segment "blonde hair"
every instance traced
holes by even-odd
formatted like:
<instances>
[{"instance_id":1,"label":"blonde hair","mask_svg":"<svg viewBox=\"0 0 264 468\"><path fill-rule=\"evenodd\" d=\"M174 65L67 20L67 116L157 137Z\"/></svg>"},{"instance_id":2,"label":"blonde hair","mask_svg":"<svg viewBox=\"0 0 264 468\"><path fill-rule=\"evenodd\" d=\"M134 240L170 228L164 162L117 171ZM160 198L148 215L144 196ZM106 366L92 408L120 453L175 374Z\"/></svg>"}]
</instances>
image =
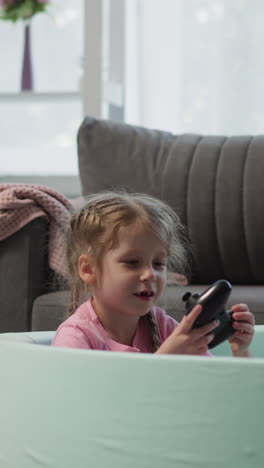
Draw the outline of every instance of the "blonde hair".
<instances>
[{"instance_id":1,"label":"blonde hair","mask_svg":"<svg viewBox=\"0 0 264 468\"><path fill-rule=\"evenodd\" d=\"M80 211L71 217L66 232L66 252L68 275L71 293L69 316L75 311L87 290L79 276L78 265L78 260L81 254L88 252L92 253L99 271L104 253L117 245L119 229L135 222L139 221L154 231L164 244L168 255L168 269L185 273L188 265L188 256L189 250L184 228L175 212L165 203L149 195L138 193L128 193L124 191L104 191L86 197L86 204ZM151 334L152 352L156 351L160 344L160 337L154 314L150 311L144 318L148 324Z\"/></svg>"}]
</instances>

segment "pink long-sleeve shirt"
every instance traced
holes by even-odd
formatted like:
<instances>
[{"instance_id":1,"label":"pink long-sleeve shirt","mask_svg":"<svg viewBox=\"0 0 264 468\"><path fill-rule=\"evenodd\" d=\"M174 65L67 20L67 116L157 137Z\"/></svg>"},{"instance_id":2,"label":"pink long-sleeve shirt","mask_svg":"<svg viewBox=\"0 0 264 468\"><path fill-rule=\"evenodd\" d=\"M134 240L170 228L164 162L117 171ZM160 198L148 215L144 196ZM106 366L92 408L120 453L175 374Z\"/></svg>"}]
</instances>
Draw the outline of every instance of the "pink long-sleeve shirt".
<instances>
[{"instance_id":1,"label":"pink long-sleeve shirt","mask_svg":"<svg viewBox=\"0 0 264 468\"><path fill-rule=\"evenodd\" d=\"M91 304L91 299L84 303L67 319L60 325L52 341L52 346L87 349L132 352L140 352L147 353L151 352L151 343L150 334L145 322L140 319L133 341L132 346L125 345L112 340L103 327ZM166 314L164 310L155 306L152 310L154 314L158 328L160 336L162 342L169 336L178 324L174 319Z\"/></svg>"}]
</instances>

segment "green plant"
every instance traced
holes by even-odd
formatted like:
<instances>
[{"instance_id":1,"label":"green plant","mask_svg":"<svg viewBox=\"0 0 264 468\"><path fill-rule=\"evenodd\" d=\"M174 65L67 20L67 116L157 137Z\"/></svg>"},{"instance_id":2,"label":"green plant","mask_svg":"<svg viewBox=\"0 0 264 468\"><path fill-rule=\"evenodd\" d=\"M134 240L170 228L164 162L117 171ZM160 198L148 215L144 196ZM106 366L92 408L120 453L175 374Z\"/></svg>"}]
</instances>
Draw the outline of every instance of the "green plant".
<instances>
[{"instance_id":1,"label":"green plant","mask_svg":"<svg viewBox=\"0 0 264 468\"><path fill-rule=\"evenodd\" d=\"M19 20L25 20L29 19L38 13L45 11L49 3L49 0L0 0L0 19L7 21L15 22Z\"/></svg>"}]
</instances>

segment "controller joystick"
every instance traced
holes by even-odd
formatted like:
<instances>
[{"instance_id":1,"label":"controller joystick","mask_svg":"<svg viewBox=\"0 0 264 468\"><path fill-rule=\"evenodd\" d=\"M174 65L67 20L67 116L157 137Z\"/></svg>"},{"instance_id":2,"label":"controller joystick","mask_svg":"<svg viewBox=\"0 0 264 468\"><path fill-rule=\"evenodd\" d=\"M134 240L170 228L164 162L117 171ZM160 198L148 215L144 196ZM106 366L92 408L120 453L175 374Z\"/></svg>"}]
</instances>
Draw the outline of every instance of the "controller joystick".
<instances>
[{"instance_id":1,"label":"controller joystick","mask_svg":"<svg viewBox=\"0 0 264 468\"><path fill-rule=\"evenodd\" d=\"M232 310L225 311L225 305L230 295L232 288L231 284L225 280L218 280L201 294L192 294L189 292L185 293L182 299L185 303L186 315L190 313L194 306L198 304L202 305L203 309L193 324L193 328L199 328L206 324L207 324L214 320L220 320L220 325L211 332L215 335L213 340L209 343L208 347L213 348L230 337L233 334L234 330L232 326L233 319L232 318Z\"/></svg>"}]
</instances>

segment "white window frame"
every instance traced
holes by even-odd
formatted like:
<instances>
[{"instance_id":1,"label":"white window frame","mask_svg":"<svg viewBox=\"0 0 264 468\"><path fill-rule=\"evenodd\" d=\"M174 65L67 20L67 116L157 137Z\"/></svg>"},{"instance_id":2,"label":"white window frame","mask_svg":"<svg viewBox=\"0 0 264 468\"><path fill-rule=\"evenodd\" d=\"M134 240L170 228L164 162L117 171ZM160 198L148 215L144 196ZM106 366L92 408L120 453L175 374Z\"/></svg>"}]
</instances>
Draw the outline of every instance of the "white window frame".
<instances>
[{"instance_id":1,"label":"white window frame","mask_svg":"<svg viewBox=\"0 0 264 468\"><path fill-rule=\"evenodd\" d=\"M125 116L125 85L126 63L125 55L126 51L126 18L127 4L126 0L85 0L85 7L84 62L84 73L82 85L83 104L84 114L98 118L108 118L123 121Z\"/></svg>"}]
</instances>

